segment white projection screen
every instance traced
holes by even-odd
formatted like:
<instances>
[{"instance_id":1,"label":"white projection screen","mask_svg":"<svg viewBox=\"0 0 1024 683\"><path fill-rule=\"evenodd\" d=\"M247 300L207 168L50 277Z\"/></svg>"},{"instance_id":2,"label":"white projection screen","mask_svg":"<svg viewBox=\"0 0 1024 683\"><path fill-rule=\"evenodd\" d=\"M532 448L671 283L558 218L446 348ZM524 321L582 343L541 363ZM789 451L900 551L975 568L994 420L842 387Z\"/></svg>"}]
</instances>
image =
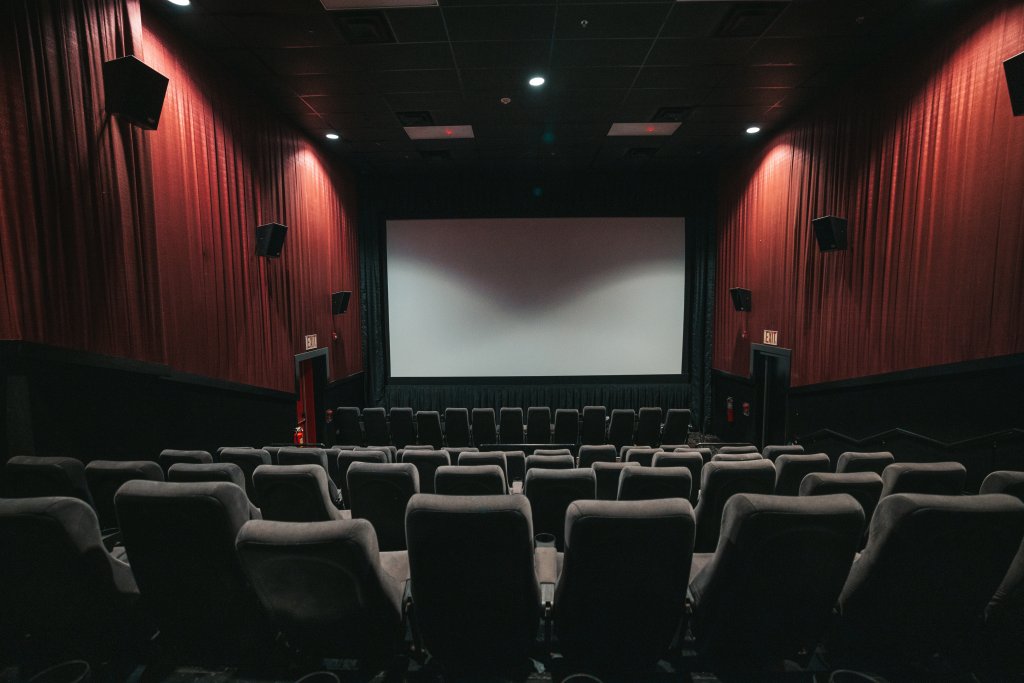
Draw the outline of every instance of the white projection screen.
<instances>
[{"instance_id":1,"label":"white projection screen","mask_svg":"<svg viewBox=\"0 0 1024 683\"><path fill-rule=\"evenodd\" d=\"M389 220L386 227L386 276L390 373L393 378L442 378L679 375L683 369L685 278L685 233L683 217L560 218L424 220Z\"/></svg>"}]
</instances>

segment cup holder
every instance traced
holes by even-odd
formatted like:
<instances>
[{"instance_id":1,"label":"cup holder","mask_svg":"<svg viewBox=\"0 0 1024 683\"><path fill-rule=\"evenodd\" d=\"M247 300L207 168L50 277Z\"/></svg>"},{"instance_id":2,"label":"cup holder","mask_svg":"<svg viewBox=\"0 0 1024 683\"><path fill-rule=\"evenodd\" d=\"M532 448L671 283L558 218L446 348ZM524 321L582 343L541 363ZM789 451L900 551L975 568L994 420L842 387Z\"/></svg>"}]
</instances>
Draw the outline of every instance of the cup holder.
<instances>
[{"instance_id":1,"label":"cup holder","mask_svg":"<svg viewBox=\"0 0 1024 683\"><path fill-rule=\"evenodd\" d=\"M550 533L541 533L535 535L535 547L549 547L554 548L556 544L556 539L554 535Z\"/></svg>"}]
</instances>

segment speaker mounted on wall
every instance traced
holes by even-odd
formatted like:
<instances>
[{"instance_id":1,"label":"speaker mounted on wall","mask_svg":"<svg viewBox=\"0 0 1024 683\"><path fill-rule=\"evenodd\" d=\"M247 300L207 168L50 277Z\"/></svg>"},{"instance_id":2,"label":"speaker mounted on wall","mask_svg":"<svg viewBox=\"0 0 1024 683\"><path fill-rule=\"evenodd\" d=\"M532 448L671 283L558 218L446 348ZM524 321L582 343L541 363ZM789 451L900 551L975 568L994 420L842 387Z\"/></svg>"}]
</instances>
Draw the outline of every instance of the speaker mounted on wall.
<instances>
[{"instance_id":1,"label":"speaker mounted on wall","mask_svg":"<svg viewBox=\"0 0 1024 683\"><path fill-rule=\"evenodd\" d=\"M133 56L129 56L105 62L102 67L104 83L105 106L108 113L115 115L136 126L148 130L157 129L164 99L169 81L168 79Z\"/></svg>"},{"instance_id":2,"label":"speaker mounted on wall","mask_svg":"<svg viewBox=\"0 0 1024 683\"><path fill-rule=\"evenodd\" d=\"M1012 109L1014 116L1024 116L1024 51L1002 62L1004 69L1010 96Z\"/></svg>"},{"instance_id":3,"label":"speaker mounted on wall","mask_svg":"<svg viewBox=\"0 0 1024 683\"><path fill-rule=\"evenodd\" d=\"M843 250L847 248L847 219L834 216L825 216L812 220L813 229L820 250L824 252Z\"/></svg>"},{"instance_id":4,"label":"speaker mounted on wall","mask_svg":"<svg viewBox=\"0 0 1024 683\"><path fill-rule=\"evenodd\" d=\"M284 225L276 223L270 223L261 225L256 228L256 255L274 258L279 257L282 249L288 228Z\"/></svg>"},{"instance_id":5,"label":"speaker mounted on wall","mask_svg":"<svg viewBox=\"0 0 1024 683\"><path fill-rule=\"evenodd\" d=\"M736 287L729 290L735 310L740 311L752 311L752 290Z\"/></svg>"},{"instance_id":6,"label":"speaker mounted on wall","mask_svg":"<svg viewBox=\"0 0 1024 683\"><path fill-rule=\"evenodd\" d=\"M332 294L332 315L339 315L345 313L347 309L351 295L351 291L340 291Z\"/></svg>"}]
</instances>

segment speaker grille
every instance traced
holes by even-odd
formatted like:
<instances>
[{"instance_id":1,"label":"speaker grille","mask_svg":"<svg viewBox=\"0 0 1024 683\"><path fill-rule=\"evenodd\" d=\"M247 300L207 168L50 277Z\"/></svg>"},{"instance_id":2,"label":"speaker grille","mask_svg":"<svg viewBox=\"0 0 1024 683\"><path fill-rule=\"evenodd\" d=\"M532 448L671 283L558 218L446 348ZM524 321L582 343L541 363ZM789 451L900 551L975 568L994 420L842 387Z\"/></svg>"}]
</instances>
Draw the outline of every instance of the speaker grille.
<instances>
[{"instance_id":1,"label":"speaker grille","mask_svg":"<svg viewBox=\"0 0 1024 683\"><path fill-rule=\"evenodd\" d=\"M257 227L256 232L256 252L258 256L275 257L279 257L282 249L287 231L287 226L275 223L269 223Z\"/></svg>"}]
</instances>

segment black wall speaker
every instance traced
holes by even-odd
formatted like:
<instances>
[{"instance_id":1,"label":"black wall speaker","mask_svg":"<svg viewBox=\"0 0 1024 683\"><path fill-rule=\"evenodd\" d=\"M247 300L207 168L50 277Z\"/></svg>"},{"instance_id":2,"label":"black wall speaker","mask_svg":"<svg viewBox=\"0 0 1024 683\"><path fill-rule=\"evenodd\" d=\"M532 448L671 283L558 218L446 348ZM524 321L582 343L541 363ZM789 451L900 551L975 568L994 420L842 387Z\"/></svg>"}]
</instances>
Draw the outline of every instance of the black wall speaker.
<instances>
[{"instance_id":1,"label":"black wall speaker","mask_svg":"<svg viewBox=\"0 0 1024 683\"><path fill-rule=\"evenodd\" d=\"M104 89L106 110L143 129L153 130L157 128L168 83L168 79L133 56L129 56L105 62L103 66Z\"/></svg>"},{"instance_id":2,"label":"black wall speaker","mask_svg":"<svg viewBox=\"0 0 1024 683\"><path fill-rule=\"evenodd\" d=\"M347 309L351 295L351 291L340 291L332 294L332 314L337 315L345 313Z\"/></svg>"},{"instance_id":3,"label":"black wall speaker","mask_svg":"<svg viewBox=\"0 0 1024 683\"><path fill-rule=\"evenodd\" d=\"M729 290L735 310L740 311L752 311L752 295L751 290L737 287Z\"/></svg>"},{"instance_id":4,"label":"black wall speaker","mask_svg":"<svg viewBox=\"0 0 1024 683\"><path fill-rule=\"evenodd\" d=\"M1016 117L1024 115L1024 51L1003 62L1004 69L1007 81L1013 113Z\"/></svg>"},{"instance_id":5,"label":"black wall speaker","mask_svg":"<svg viewBox=\"0 0 1024 683\"><path fill-rule=\"evenodd\" d=\"M824 252L847 249L847 219L831 216L825 216L813 219L812 223L816 239L820 250Z\"/></svg>"},{"instance_id":6,"label":"black wall speaker","mask_svg":"<svg viewBox=\"0 0 1024 683\"><path fill-rule=\"evenodd\" d=\"M282 249L287 231L287 226L275 223L261 225L256 228L256 252L258 256L279 257Z\"/></svg>"}]
</instances>

